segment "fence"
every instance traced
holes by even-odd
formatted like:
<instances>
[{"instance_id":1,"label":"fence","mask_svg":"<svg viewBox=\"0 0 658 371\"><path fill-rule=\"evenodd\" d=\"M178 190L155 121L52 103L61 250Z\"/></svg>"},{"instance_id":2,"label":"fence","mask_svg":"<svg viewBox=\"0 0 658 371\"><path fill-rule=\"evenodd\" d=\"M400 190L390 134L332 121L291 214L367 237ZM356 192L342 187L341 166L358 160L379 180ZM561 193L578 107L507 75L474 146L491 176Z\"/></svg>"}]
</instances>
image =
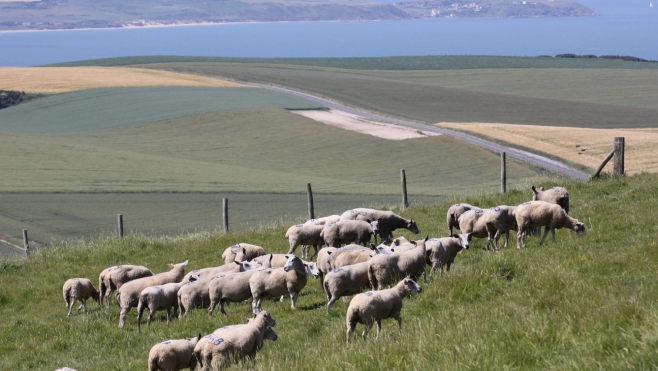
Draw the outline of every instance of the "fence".
<instances>
[{"instance_id":1,"label":"fence","mask_svg":"<svg viewBox=\"0 0 658 371\"><path fill-rule=\"evenodd\" d=\"M299 193L170 193L82 194L2 194L3 207L0 211L0 224L3 230L24 230L23 248L18 237L11 238L0 236L0 255L29 253L30 249L101 235L149 234L154 235L178 234L199 231L241 231L275 225L288 225L314 217L336 214L355 207L396 207L403 209L412 204L435 204L472 191L500 191L505 194L508 186L506 157L502 152L499 165L491 163L482 166L500 167L500 179L475 179L468 185L460 185L450 193L441 194L443 190L437 185L435 195L416 193L414 185L429 175L417 174L409 177L403 168L398 175L385 175L366 190L349 190L327 187L322 184L306 184L306 193L301 184ZM26 228L30 230L32 241L28 241ZM399 193L391 192L397 186ZM521 180L511 179L518 184ZM364 193L371 190L371 194Z\"/></svg>"}]
</instances>

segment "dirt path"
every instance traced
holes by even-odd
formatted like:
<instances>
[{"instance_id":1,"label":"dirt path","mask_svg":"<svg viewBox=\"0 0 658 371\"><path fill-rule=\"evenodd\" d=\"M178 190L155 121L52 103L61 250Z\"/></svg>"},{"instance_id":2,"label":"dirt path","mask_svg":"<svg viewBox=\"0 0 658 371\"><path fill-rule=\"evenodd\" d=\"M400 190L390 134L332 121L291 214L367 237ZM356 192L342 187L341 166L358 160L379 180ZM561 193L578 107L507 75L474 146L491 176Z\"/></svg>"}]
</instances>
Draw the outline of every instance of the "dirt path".
<instances>
[{"instance_id":1,"label":"dirt path","mask_svg":"<svg viewBox=\"0 0 658 371\"><path fill-rule=\"evenodd\" d=\"M311 110L290 111L319 122L349 130L382 138L392 140L400 140L416 138L422 138L428 136L442 135L437 133L425 132L407 127L395 125L365 118L357 115L351 114L340 110L332 109L327 111Z\"/></svg>"}]
</instances>

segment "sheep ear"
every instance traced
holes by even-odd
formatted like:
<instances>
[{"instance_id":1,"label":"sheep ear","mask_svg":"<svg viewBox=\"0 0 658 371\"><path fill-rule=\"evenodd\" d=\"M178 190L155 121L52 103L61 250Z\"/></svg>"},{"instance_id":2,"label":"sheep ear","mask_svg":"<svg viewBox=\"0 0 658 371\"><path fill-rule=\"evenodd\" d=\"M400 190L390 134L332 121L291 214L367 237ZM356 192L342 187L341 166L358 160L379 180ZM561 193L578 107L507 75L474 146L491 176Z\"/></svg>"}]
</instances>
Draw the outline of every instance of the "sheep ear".
<instances>
[{"instance_id":1,"label":"sheep ear","mask_svg":"<svg viewBox=\"0 0 658 371\"><path fill-rule=\"evenodd\" d=\"M391 252L395 252L394 249L391 249Z\"/></svg>"},{"instance_id":2,"label":"sheep ear","mask_svg":"<svg viewBox=\"0 0 658 371\"><path fill-rule=\"evenodd\" d=\"M269 262L271 262L273 258L273 254L270 254Z\"/></svg>"},{"instance_id":3,"label":"sheep ear","mask_svg":"<svg viewBox=\"0 0 658 371\"><path fill-rule=\"evenodd\" d=\"M416 241L410 241L412 242L409 242L415 246L417 246L417 245Z\"/></svg>"},{"instance_id":4,"label":"sheep ear","mask_svg":"<svg viewBox=\"0 0 658 371\"><path fill-rule=\"evenodd\" d=\"M202 334L198 334L197 340L200 340L202 338Z\"/></svg>"},{"instance_id":5,"label":"sheep ear","mask_svg":"<svg viewBox=\"0 0 658 371\"><path fill-rule=\"evenodd\" d=\"M459 235L457 234L452 234L451 237L455 238L459 238Z\"/></svg>"},{"instance_id":6,"label":"sheep ear","mask_svg":"<svg viewBox=\"0 0 658 371\"><path fill-rule=\"evenodd\" d=\"M369 219L366 220L367 223L370 223L373 222Z\"/></svg>"},{"instance_id":7,"label":"sheep ear","mask_svg":"<svg viewBox=\"0 0 658 371\"><path fill-rule=\"evenodd\" d=\"M239 265L241 265L241 263L236 261L232 261L236 264Z\"/></svg>"},{"instance_id":8,"label":"sheep ear","mask_svg":"<svg viewBox=\"0 0 658 371\"><path fill-rule=\"evenodd\" d=\"M333 253L331 251L327 251L327 254L330 255Z\"/></svg>"},{"instance_id":9,"label":"sheep ear","mask_svg":"<svg viewBox=\"0 0 658 371\"><path fill-rule=\"evenodd\" d=\"M376 246L372 243L370 243L370 249L372 250L376 250Z\"/></svg>"},{"instance_id":10,"label":"sheep ear","mask_svg":"<svg viewBox=\"0 0 658 371\"><path fill-rule=\"evenodd\" d=\"M424 242L427 242L429 240L429 236L426 236L425 240L424 238Z\"/></svg>"},{"instance_id":11,"label":"sheep ear","mask_svg":"<svg viewBox=\"0 0 658 371\"><path fill-rule=\"evenodd\" d=\"M531 187L533 193L537 194L538 193L534 185Z\"/></svg>"}]
</instances>

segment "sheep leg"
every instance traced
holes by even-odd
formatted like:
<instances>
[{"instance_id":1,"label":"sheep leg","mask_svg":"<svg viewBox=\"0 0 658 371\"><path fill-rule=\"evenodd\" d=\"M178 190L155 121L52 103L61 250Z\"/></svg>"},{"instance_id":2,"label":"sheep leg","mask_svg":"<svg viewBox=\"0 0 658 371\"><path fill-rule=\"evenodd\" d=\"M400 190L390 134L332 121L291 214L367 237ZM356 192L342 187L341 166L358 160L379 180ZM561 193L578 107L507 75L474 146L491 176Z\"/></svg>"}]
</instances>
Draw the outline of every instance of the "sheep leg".
<instances>
[{"instance_id":1,"label":"sheep leg","mask_svg":"<svg viewBox=\"0 0 658 371\"><path fill-rule=\"evenodd\" d=\"M168 326L170 324L171 312L171 308L167 308L167 315L166 320L167 318L167 322Z\"/></svg>"},{"instance_id":2,"label":"sheep leg","mask_svg":"<svg viewBox=\"0 0 658 371\"><path fill-rule=\"evenodd\" d=\"M396 318L398 322L399 327L399 331L401 334L402 330L402 320L400 315L398 314L397 318Z\"/></svg>"},{"instance_id":3,"label":"sheep leg","mask_svg":"<svg viewBox=\"0 0 658 371\"><path fill-rule=\"evenodd\" d=\"M349 346L351 334L355 331L356 323L356 321L350 321L347 326L347 343Z\"/></svg>"},{"instance_id":4,"label":"sheep leg","mask_svg":"<svg viewBox=\"0 0 658 371\"><path fill-rule=\"evenodd\" d=\"M364 327L365 327L363 332L362 333L362 337L365 343L366 339L366 338L370 328L371 328L373 324L372 323L368 324L365 324L364 322Z\"/></svg>"},{"instance_id":5,"label":"sheep leg","mask_svg":"<svg viewBox=\"0 0 658 371\"><path fill-rule=\"evenodd\" d=\"M504 246L506 248L508 247L510 232L510 231L508 228L505 232L506 238Z\"/></svg>"},{"instance_id":6,"label":"sheep leg","mask_svg":"<svg viewBox=\"0 0 658 371\"><path fill-rule=\"evenodd\" d=\"M67 299L68 315L66 316L70 316L71 314L72 309L76 301L76 298L72 298L72 300L69 304L69 302Z\"/></svg>"},{"instance_id":7,"label":"sheep leg","mask_svg":"<svg viewBox=\"0 0 658 371\"><path fill-rule=\"evenodd\" d=\"M219 305L220 310L223 315L227 317L227 314L224 309L224 305L225 301L224 300L220 300Z\"/></svg>"},{"instance_id":8,"label":"sheep leg","mask_svg":"<svg viewBox=\"0 0 658 371\"><path fill-rule=\"evenodd\" d=\"M556 243L555 234L555 230L557 229L553 227L552 229L551 227L552 241L554 243ZM547 226L546 228L548 228Z\"/></svg>"},{"instance_id":9,"label":"sheep leg","mask_svg":"<svg viewBox=\"0 0 658 371\"><path fill-rule=\"evenodd\" d=\"M327 308L327 312L328 314L334 304L337 298L335 299L332 297L330 297L328 303Z\"/></svg>"},{"instance_id":10,"label":"sheep leg","mask_svg":"<svg viewBox=\"0 0 658 371\"><path fill-rule=\"evenodd\" d=\"M377 327L377 331L375 340L378 340L378 337L381 331L381 322L383 321L379 320L377 322L376 320Z\"/></svg>"},{"instance_id":11,"label":"sheep leg","mask_svg":"<svg viewBox=\"0 0 658 371\"><path fill-rule=\"evenodd\" d=\"M309 259L307 256L307 260L311 260L317 256L319 249L319 244L313 244L314 253Z\"/></svg>"},{"instance_id":12,"label":"sheep leg","mask_svg":"<svg viewBox=\"0 0 658 371\"><path fill-rule=\"evenodd\" d=\"M295 305L298 295L297 293L293 291L288 291L290 292L291 302L291 308L296 310Z\"/></svg>"},{"instance_id":13,"label":"sheep leg","mask_svg":"<svg viewBox=\"0 0 658 371\"><path fill-rule=\"evenodd\" d=\"M114 291L111 287L107 289L106 300L107 307L109 308L111 304L111 298Z\"/></svg>"},{"instance_id":14,"label":"sheep leg","mask_svg":"<svg viewBox=\"0 0 658 371\"><path fill-rule=\"evenodd\" d=\"M80 311L82 309L84 309L85 314L87 310L86 309L86 299L81 299L81 304L78 308L77 310Z\"/></svg>"},{"instance_id":15,"label":"sheep leg","mask_svg":"<svg viewBox=\"0 0 658 371\"><path fill-rule=\"evenodd\" d=\"M262 297L255 295L254 296L252 300L252 310L253 314L258 314L259 311L260 313Z\"/></svg>"},{"instance_id":16,"label":"sheep leg","mask_svg":"<svg viewBox=\"0 0 658 371\"><path fill-rule=\"evenodd\" d=\"M119 325L120 328L124 327L125 323L125 318L127 314L131 309L131 307L125 307L121 309Z\"/></svg>"},{"instance_id":17,"label":"sheep leg","mask_svg":"<svg viewBox=\"0 0 658 371\"><path fill-rule=\"evenodd\" d=\"M295 243L291 244L289 250L287 254L293 254L297 247L299 246L297 242L293 242ZM303 250L303 247L302 248Z\"/></svg>"},{"instance_id":18,"label":"sheep leg","mask_svg":"<svg viewBox=\"0 0 658 371\"><path fill-rule=\"evenodd\" d=\"M210 307L209 305L208 312L208 316L211 317L215 307L217 304L216 300L213 298L211 298Z\"/></svg>"},{"instance_id":19,"label":"sheep leg","mask_svg":"<svg viewBox=\"0 0 658 371\"><path fill-rule=\"evenodd\" d=\"M544 232L541 239L540 240L539 245L542 246L544 241L547 236L549 231L549 227L547 225L544 229Z\"/></svg>"}]
</instances>

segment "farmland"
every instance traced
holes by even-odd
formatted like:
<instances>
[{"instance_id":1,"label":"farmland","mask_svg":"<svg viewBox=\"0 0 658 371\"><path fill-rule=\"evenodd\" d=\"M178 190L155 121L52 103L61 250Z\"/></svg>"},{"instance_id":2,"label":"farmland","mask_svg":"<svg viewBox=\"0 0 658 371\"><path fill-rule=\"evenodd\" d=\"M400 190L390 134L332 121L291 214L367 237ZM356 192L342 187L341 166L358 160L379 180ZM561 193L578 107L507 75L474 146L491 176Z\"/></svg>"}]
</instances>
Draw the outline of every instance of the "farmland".
<instances>
[{"instance_id":1,"label":"farmland","mask_svg":"<svg viewBox=\"0 0 658 371\"><path fill-rule=\"evenodd\" d=\"M419 370L432 366L442 370L485 369L490 370L601 369L649 370L658 362L656 338L658 323L655 313L655 267L658 256L654 211L658 206L657 175L643 174L638 176L590 182L560 182L570 190L573 216L585 221L589 232L580 238L570 231L557 231L557 241L538 248L536 239L529 239L528 248L518 252L513 246L495 254L482 250L482 241L458 256L451 272L420 283L424 292L405 301L402 312L403 332L398 334L396 321L384 321L381 338L375 342L373 333L365 344L356 333L349 348L345 344L345 315L347 304L339 300L330 314L325 313L326 300L316 280L310 280L297 301L298 310L291 310L288 302L269 301L265 305L277 320L278 342L267 342L251 368L257 370L306 369L335 370L384 369ZM144 264L156 272L166 271L166 263L190 260L189 270L217 263L224 247L248 241L278 252L288 250L283 238L285 226L238 233L196 233L180 236L105 238L86 242L84 246L62 246L44 251L28 259L0 261L0 347L0 368L13 370L52 369L65 365L81 370L144 370L149 347L163 340L208 333L221 326L242 322L250 307L247 302L227 307L228 318L216 315L209 319L204 309L195 310L189 317L166 324L163 311L158 313L150 327L137 334L135 310L128 315L126 328L117 328L119 309L116 305L101 311L95 303L88 303L89 313L66 316L60 286L69 277L89 277L94 281L103 268L122 263ZM431 206L417 206L400 213L417 221L423 235L445 235L443 216L450 203ZM528 199L528 191L511 191L507 195L489 194L460 198L464 201L486 207L501 204L517 204ZM245 369L248 365L236 365L229 370ZM558 183L544 183L549 187Z\"/></svg>"}]
</instances>

